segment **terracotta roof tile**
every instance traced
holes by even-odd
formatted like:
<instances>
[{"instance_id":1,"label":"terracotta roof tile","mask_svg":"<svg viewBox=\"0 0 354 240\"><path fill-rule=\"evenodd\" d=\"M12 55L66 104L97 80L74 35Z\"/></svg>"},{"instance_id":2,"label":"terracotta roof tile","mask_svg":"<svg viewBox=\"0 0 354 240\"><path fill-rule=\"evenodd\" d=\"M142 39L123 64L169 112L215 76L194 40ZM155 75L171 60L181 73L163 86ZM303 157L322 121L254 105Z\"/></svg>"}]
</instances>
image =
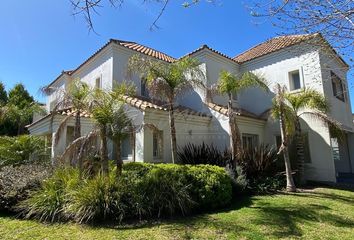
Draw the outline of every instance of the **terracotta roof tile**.
<instances>
[{"instance_id":1,"label":"terracotta roof tile","mask_svg":"<svg viewBox=\"0 0 354 240\"><path fill-rule=\"evenodd\" d=\"M115 39L111 39L111 41L119 45L133 50L146 55L153 57L157 59L171 63L175 61L176 61L176 59L162 52L161 52L149 47L133 42L119 40Z\"/></svg>"},{"instance_id":2,"label":"terracotta roof tile","mask_svg":"<svg viewBox=\"0 0 354 240\"><path fill-rule=\"evenodd\" d=\"M302 35L293 35L281 36L273 38L262 43L257 45L254 47L244 52L233 58L236 62L241 63L251 60L282 49L288 47L295 45L306 40L312 39L313 38L317 36L319 36L319 34L304 34Z\"/></svg>"},{"instance_id":3,"label":"terracotta roof tile","mask_svg":"<svg viewBox=\"0 0 354 240\"><path fill-rule=\"evenodd\" d=\"M138 96L134 97L128 96L124 96L123 99L126 103L131 105L132 106L142 110L151 109L161 110L164 111L168 111L167 104L161 101L155 100L146 99L146 98ZM180 114L192 115L197 116L210 118L212 117L204 113L199 112L187 107L179 105L175 107L175 111Z\"/></svg>"},{"instance_id":4,"label":"terracotta roof tile","mask_svg":"<svg viewBox=\"0 0 354 240\"><path fill-rule=\"evenodd\" d=\"M267 120L261 115L257 115L246 110L241 108L236 109L235 107L233 110L236 115L241 116L257 119L262 120ZM224 115L227 115L228 111L227 107L225 106L220 105L210 102L206 102L208 103L205 103L209 108Z\"/></svg>"}]
</instances>

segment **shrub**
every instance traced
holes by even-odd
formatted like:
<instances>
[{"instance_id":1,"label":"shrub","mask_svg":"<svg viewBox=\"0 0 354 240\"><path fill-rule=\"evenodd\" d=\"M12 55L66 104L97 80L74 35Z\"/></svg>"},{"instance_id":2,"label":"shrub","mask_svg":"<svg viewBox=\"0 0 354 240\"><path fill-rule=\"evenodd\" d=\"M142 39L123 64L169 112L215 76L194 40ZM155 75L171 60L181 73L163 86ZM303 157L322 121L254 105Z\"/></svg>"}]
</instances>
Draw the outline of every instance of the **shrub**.
<instances>
[{"instance_id":1,"label":"shrub","mask_svg":"<svg viewBox=\"0 0 354 240\"><path fill-rule=\"evenodd\" d=\"M39 186L41 181L48 177L51 171L50 167L43 165L28 164L30 165L11 166L7 166L3 167L0 171L0 211L16 211L15 207L18 202L23 200L27 198L29 191Z\"/></svg>"},{"instance_id":2,"label":"shrub","mask_svg":"<svg viewBox=\"0 0 354 240\"><path fill-rule=\"evenodd\" d=\"M275 148L264 144L262 144L257 147L250 149L244 149L239 153L238 153L236 158L238 165L242 166L243 170L248 178L250 179L258 177L268 176L272 176L276 174L278 170L276 166L277 156L277 152Z\"/></svg>"},{"instance_id":3,"label":"shrub","mask_svg":"<svg viewBox=\"0 0 354 240\"><path fill-rule=\"evenodd\" d=\"M0 137L0 166L21 164L26 163L32 163L38 161L42 161L50 158L46 153L44 140L40 137L28 135L21 135L23 136L12 137L4 136Z\"/></svg>"},{"instance_id":4,"label":"shrub","mask_svg":"<svg viewBox=\"0 0 354 240\"><path fill-rule=\"evenodd\" d=\"M115 214L118 213L117 205L119 205L119 197L118 184L113 176L106 177L101 174L99 174L91 179L86 179L84 183L74 189L70 189L67 193L69 199L68 200L66 205L64 206L67 217L75 219L78 222L85 222L93 220L98 220L110 218L115 220Z\"/></svg>"},{"instance_id":5,"label":"shrub","mask_svg":"<svg viewBox=\"0 0 354 240\"><path fill-rule=\"evenodd\" d=\"M255 148L251 149L243 149L237 156L237 164L241 169L235 171L235 176L242 179L239 179L233 180L240 183L240 180L242 180L244 187L246 184L245 190L250 192L254 194L259 194L270 193L280 189L283 187L283 181L280 181L281 177L279 174L280 169L277 165L277 158L278 160L277 152L275 148L268 145L261 144L261 145ZM242 175L245 175L247 182L243 179Z\"/></svg>"},{"instance_id":6,"label":"shrub","mask_svg":"<svg viewBox=\"0 0 354 240\"><path fill-rule=\"evenodd\" d=\"M223 207L227 205L231 202L232 196L232 190L231 179L226 173L224 169L216 166L204 165L200 165L196 166L190 166L188 169L188 176L191 187L190 189L192 198L196 201L200 209L213 209Z\"/></svg>"},{"instance_id":7,"label":"shrub","mask_svg":"<svg viewBox=\"0 0 354 240\"><path fill-rule=\"evenodd\" d=\"M228 151L226 150L223 152L221 151L213 145L208 145L203 142L201 145L197 145L190 143L179 149L178 154L178 158L180 163L185 164L190 164L194 165L199 164L205 164L214 165L218 166L223 167L227 166L230 162L230 157Z\"/></svg>"},{"instance_id":8,"label":"shrub","mask_svg":"<svg viewBox=\"0 0 354 240\"><path fill-rule=\"evenodd\" d=\"M62 169L57 169L51 177L43 181L41 185L41 188L31 192L29 198L21 202L18 207L22 211L22 215L26 218L34 218L38 219L42 221L54 221L66 219L65 210L66 203L70 201L69 196L67 193L69 191L78 188L80 183L79 178L79 172L77 169L69 168Z\"/></svg>"},{"instance_id":9,"label":"shrub","mask_svg":"<svg viewBox=\"0 0 354 240\"><path fill-rule=\"evenodd\" d=\"M132 218L150 218L188 214L192 210L210 209L224 206L230 203L232 195L231 188L231 180L222 167L203 165L196 166L167 164L147 164L131 163L124 166L122 176L116 177L113 170L109 176L98 175L91 177L84 175L82 180L78 181L78 171L70 168L56 171L52 177L43 182L40 189L32 192L29 198L20 204L25 216L48 221L67 219L72 219L78 222L83 222L103 220L120 220Z\"/></svg>"},{"instance_id":10,"label":"shrub","mask_svg":"<svg viewBox=\"0 0 354 240\"><path fill-rule=\"evenodd\" d=\"M146 212L153 216L157 216L157 217L169 215L171 216L177 213L185 214L189 212L194 202L190 195L190 189L195 186L188 181L187 171L187 167L178 165L168 164L160 164L152 168L144 176L137 189L141 195L145 195L145 201L144 205L146 209Z\"/></svg>"}]
</instances>

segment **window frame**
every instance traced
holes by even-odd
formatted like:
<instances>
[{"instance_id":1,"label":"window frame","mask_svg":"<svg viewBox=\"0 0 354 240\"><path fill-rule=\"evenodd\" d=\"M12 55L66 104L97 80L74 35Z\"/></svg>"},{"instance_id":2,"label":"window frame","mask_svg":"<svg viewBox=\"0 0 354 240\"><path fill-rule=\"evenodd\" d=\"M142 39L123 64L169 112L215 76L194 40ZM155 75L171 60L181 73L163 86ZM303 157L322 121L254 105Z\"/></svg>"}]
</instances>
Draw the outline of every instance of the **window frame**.
<instances>
[{"instance_id":1,"label":"window frame","mask_svg":"<svg viewBox=\"0 0 354 240\"><path fill-rule=\"evenodd\" d=\"M331 83L332 89L332 93L334 97L343 102L346 102L346 95L345 97L346 86L343 84L343 80L337 75L332 71L330 71ZM339 84L339 92L337 88L337 87ZM340 95L337 94L340 93Z\"/></svg>"},{"instance_id":2,"label":"window frame","mask_svg":"<svg viewBox=\"0 0 354 240\"><path fill-rule=\"evenodd\" d=\"M301 69L293 69L295 70L288 71L288 81L289 91L291 92L295 92L301 90L303 87L302 78ZM294 81L293 74L297 72L299 76L299 88L294 88L295 86Z\"/></svg>"},{"instance_id":3,"label":"window frame","mask_svg":"<svg viewBox=\"0 0 354 240\"><path fill-rule=\"evenodd\" d=\"M163 157L163 131L161 130L154 130L152 134L152 155L154 160L161 160ZM156 138L156 143L155 141ZM158 154L155 154L156 153Z\"/></svg>"},{"instance_id":4,"label":"window frame","mask_svg":"<svg viewBox=\"0 0 354 240\"><path fill-rule=\"evenodd\" d=\"M259 134L247 133L242 133L242 147L245 149L254 149L254 148L259 146ZM247 139L247 146L245 146L246 142L245 143L244 138L254 138L252 139L251 140L252 144L251 142L252 147L248 146L249 142Z\"/></svg>"}]
</instances>

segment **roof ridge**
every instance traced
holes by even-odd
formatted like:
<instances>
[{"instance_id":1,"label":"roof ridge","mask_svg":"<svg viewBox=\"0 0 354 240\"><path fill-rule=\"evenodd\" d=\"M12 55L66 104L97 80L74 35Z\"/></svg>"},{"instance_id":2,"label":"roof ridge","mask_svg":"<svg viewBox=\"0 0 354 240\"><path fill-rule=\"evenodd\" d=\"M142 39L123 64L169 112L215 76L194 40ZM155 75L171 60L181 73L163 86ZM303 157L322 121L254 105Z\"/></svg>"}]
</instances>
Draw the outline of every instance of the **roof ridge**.
<instances>
[{"instance_id":1,"label":"roof ridge","mask_svg":"<svg viewBox=\"0 0 354 240\"><path fill-rule=\"evenodd\" d=\"M314 33L310 34L300 34L284 35L273 37L266 40L260 43L255 45L240 53L234 57L232 59L239 63L245 62L271 53L279 50L296 44L308 39L308 37L314 37L318 35L318 33ZM299 38L297 39L291 39L294 41L298 40L298 42L293 42L281 47L273 49L268 52L259 54L255 56L247 58L247 56L245 60L238 60L240 57L248 53L251 53L251 51L256 49L256 48L266 44L268 44L275 40L278 40L285 39L288 38Z\"/></svg>"},{"instance_id":2,"label":"roof ridge","mask_svg":"<svg viewBox=\"0 0 354 240\"><path fill-rule=\"evenodd\" d=\"M184 57L190 56L204 49L207 49L217 54L230 60L235 62L235 60L231 57L211 47L210 47L206 44L202 44L201 46L190 52L178 58L179 59L186 58Z\"/></svg>"}]
</instances>

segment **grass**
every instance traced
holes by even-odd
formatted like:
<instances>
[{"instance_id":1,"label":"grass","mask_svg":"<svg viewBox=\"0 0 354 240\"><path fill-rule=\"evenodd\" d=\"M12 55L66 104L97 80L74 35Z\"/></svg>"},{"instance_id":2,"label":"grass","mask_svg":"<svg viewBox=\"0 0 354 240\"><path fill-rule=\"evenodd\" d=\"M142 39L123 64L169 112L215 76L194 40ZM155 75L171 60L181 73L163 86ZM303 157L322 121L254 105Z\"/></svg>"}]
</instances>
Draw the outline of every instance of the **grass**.
<instances>
[{"instance_id":1,"label":"grass","mask_svg":"<svg viewBox=\"0 0 354 240\"><path fill-rule=\"evenodd\" d=\"M324 188L318 188L294 194L279 194L271 196L258 196L244 199L236 202L228 209L218 212L183 218L152 223L141 223L136 225L114 226L107 225L97 226L78 225L73 223L53 224L45 224L34 221L20 220L7 216L0 216L0 233L1 239L108 239L277 239L281 238L292 239L354 239L354 192Z\"/></svg>"}]
</instances>

